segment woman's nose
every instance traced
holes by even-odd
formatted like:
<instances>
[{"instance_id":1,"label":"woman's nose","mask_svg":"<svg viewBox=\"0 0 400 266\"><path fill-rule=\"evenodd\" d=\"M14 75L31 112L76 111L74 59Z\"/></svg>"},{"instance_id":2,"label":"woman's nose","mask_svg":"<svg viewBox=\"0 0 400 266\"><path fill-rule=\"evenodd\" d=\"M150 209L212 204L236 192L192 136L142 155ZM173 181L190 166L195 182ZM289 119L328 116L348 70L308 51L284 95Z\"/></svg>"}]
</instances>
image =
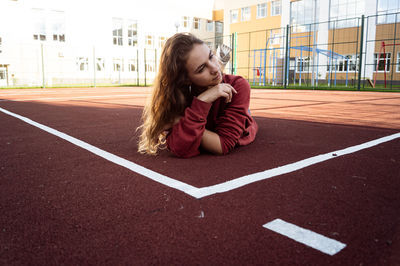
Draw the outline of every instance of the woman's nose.
<instances>
[{"instance_id":1,"label":"woman's nose","mask_svg":"<svg viewBox=\"0 0 400 266\"><path fill-rule=\"evenodd\" d=\"M210 63L210 70L211 74L213 74L217 73L219 69L218 64L219 63Z\"/></svg>"}]
</instances>

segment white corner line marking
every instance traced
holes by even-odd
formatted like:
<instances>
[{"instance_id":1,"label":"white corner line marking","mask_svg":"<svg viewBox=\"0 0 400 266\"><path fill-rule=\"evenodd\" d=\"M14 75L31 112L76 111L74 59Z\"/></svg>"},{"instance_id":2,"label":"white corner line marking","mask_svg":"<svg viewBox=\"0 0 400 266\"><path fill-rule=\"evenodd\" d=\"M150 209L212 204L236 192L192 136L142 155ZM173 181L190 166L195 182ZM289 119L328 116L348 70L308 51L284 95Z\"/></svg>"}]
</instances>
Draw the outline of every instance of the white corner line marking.
<instances>
[{"instance_id":1,"label":"white corner line marking","mask_svg":"<svg viewBox=\"0 0 400 266\"><path fill-rule=\"evenodd\" d=\"M114 163L129 169L150 179L172 188L179 190L196 198L201 198L215 194L227 192L247 185L256 182L284 174L299 170L306 167L331 159L372 147L395 139L400 138L400 133L397 133L347 148L304 159L299 161L264 171L244 176L228 181L206 187L198 188L177 180L158 173L108 152L80 140L54 129L34 121L30 119L14 113L0 107L0 111L6 114L14 117L54 135L95 154Z\"/></svg>"},{"instance_id":2,"label":"white corner line marking","mask_svg":"<svg viewBox=\"0 0 400 266\"><path fill-rule=\"evenodd\" d=\"M199 198L211 195L213 194L226 192L234 189L242 187L246 185L280 175L296 171L301 169L321 162L339 157L348 154L352 153L378 145L382 143L390 141L395 139L400 138L400 133L394 134L357 145L353 146L340 150L335 151L312 157L271 169L264 171L244 176L228 181L214 185L200 188L192 192L195 197Z\"/></svg>"},{"instance_id":3,"label":"white corner line marking","mask_svg":"<svg viewBox=\"0 0 400 266\"><path fill-rule=\"evenodd\" d=\"M39 123L25 117L19 115L6 110L0 107L0 111L4 113L19 119L29 124L67 141L99 156L116 164L124 167L132 171L142 175L150 179L172 188L176 189L189 194L187 191L196 191L197 188L180 181L173 179L163 175L139 165L103 150L73 137L54 129Z\"/></svg>"},{"instance_id":4,"label":"white corner line marking","mask_svg":"<svg viewBox=\"0 0 400 266\"><path fill-rule=\"evenodd\" d=\"M266 228L310 247L318 250L324 253L332 256L336 254L346 247L346 244L342 243L338 241L324 236L309 230L284 221L280 219L276 219L262 226Z\"/></svg>"}]
</instances>

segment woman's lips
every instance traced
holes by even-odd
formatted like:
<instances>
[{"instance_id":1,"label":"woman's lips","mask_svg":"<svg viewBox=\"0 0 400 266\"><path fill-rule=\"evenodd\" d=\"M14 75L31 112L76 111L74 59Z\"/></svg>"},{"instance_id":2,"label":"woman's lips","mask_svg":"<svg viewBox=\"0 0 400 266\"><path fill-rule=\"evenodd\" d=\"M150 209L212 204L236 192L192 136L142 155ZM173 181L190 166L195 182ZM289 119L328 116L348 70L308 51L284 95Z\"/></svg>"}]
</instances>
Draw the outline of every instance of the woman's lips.
<instances>
[{"instance_id":1,"label":"woman's lips","mask_svg":"<svg viewBox=\"0 0 400 266\"><path fill-rule=\"evenodd\" d=\"M221 78L221 74L219 71L217 75L213 80L214 81L216 81L220 79Z\"/></svg>"}]
</instances>

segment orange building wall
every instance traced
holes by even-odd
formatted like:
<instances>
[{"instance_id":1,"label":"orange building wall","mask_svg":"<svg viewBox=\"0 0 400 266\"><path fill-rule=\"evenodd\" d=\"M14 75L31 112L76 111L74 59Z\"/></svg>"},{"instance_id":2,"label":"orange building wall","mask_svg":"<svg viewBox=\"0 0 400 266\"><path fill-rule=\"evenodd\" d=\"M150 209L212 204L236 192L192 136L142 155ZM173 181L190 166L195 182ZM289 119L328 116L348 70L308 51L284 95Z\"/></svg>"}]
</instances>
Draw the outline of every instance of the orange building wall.
<instances>
[{"instance_id":1,"label":"orange building wall","mask_svg":"<svg viewBox=\"0 0 400 266\"><path fill-rule=\"evenodd\" d=\"M257 18L257 5L251 6L251 17L249 21L240 21L241 17L241 8L238 9L238 23L230 23L230 34L237 33L237 63L238 68L236 73L246 78L253 78L253 66L259 64L259 62L254 62L254 54L251 53L256 49L265 49L267 45L267 42L273 32L280 30L281 16L270 16L271 10L271 3L267 2L267 16L264 18ZM267 64L269 59L269 54L267 54Z\"/></svg>"}]
</instances>

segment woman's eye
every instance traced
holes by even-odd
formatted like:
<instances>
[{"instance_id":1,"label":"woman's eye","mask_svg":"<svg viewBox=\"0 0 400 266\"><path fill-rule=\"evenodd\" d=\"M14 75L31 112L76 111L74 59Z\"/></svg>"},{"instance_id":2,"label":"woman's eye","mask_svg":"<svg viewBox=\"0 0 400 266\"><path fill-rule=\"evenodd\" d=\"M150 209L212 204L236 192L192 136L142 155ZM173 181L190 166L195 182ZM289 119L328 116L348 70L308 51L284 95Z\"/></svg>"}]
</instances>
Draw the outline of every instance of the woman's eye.
<instances>
[{"instance_id":1,"label":"woman's eye","mask_svg":"<svg viewBox=\"0 0 400 266\"><path fill-rule=\"evenodd\" d=\"M209 59L212 59L214 56L214 54L210 54Z\"/></svg>"}]
</instances>

